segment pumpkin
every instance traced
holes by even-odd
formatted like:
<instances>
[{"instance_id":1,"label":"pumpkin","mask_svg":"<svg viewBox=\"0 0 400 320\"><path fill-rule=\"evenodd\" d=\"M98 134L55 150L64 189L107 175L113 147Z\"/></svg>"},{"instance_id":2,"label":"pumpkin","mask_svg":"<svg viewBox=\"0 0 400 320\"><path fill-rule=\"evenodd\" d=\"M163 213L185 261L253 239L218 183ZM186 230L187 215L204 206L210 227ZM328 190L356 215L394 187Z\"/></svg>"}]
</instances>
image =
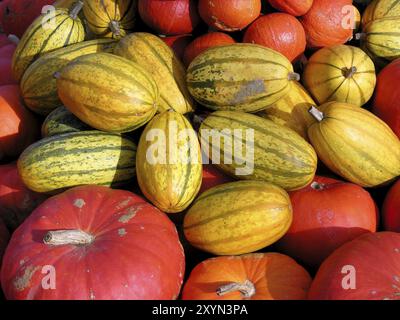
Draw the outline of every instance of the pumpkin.
<instances>
[{"instance_id":1,"label":"pumpkin","mask_svg":"<svg viewBox=\"0 0 400 320\"><path fill-rule=\"evenodd\" d=\"M304 52L306 48L306 35L303 26L296 18L289 14L283 13L272 13L260 17L251 24L247 29L244 35L243 42L259 44L279 52L287 57L291 61L297 60Z\"/></svg>"},{"instance_id":2,"label":"pumpkin","mask_svg":"<svg viewBox=\"0 0 400 320\"><path fill-rule=\"evenodd\" d=\"M367 25L371 21L388 17L400 16L400 3L396 0L373 0L367 7L364 11L362 17L362 23L363 27Z\"/></svg>"},{"instance_id":3,"label":"pumpkin","mask_svg":"<svg viewBox=\"0 0 400 320\"><path fill-rule=\"evenodd\" d=\"M165 35L177 35L191 33L200 21L196 6L196 1L192 0L172 0L168 1L160 0L139 0L138 5L140 17L150 28L154 29L157 33Z\"/></svg>"},{"instance_id":4,"label":"pumpkin","mask_svg":"<svg viewBox=\"0 0 400 320\"><path fill-rule=\"evenodd\" d=\"M304 28L307 36L307 46L310 48L317 48L326 47L343 44L349 40L352 36L353 30L352 26L347 26L343 24L349 14L347 7L352 9L352 0L338 0L334 1L330 0L314 0L311 8L301 19Z\"/></svg>"},{"instance_id":5,"label":"pumpkin","mask_svg":"<svg viewBox=\"0 0 400 320\"><path fill-rule=\"evenodd\" d=\"M216 186L233 181L233 178L232 178L225 174L221 171L214 165L210 164L204 164L203 166L202 177L202 184L199 192L200 194Z\"/></svg>"},{"instance_id":6,"label":"pumpkin","mask_svg":"<svg viewBox=\"0 0 400 320\"><path fill-rule=\"evenodd\" d=\"M321 49L312 55L306 66L302 79L305 86L319 104L332 101L348 103L361 106L367 103L373 94L376 83L375 67L373 62L364 51L356 47L344 45L340 45Z\"/></svg>"},{"instance_id":7,"label":"pumpkin","mask_svg":"<svg viewBox=\"0 0 400 320\"><path fill-rule=\"evenodd\" d=\"M0 160L4 157L16 157L28 146L35 141L38 136L39 131L39 127L37 122L33 115L21 104L20 97L20 92L17 85L8 85L4 86L0 86Z\"/></svg>"},{"instance_id":8,"label":"pumpkin","mask_svg":"<svg viewBox=\"0 0 400 320\"><path fill-rule=\"evenodd\" d=\"M310 10L313 3L313 0L269 0L270 5L276 9L294 16L302 16L304 15Z\"/></svg>"},{"instance_id":9,"label":"pumpkin","mask_svg":"<svg viewBox=\"0 0 400 320\"><path fill-rule=\"evenodd\" d=\"M277 253L256 253L239 256L216 257L208 259L200 263L192 270L188 279L183 288L182 295L182 300L302 300L306 299L308 290L311 284L311 278L306 270L291 258L285 255Z\"/></svg>"},{"instance_id":10,"label":"pumpkin","mask_svg":"<svg viewBox=\"0 0 400 320\"><path fill-rule=\"evenodd\" d=\"M280 251L310 266L319 266L332 252L343 244L354 239L365 232L375 232L377 227L375 203L370 194L358 185L324 177L317 176L310 185L301 190L290 192L290 197L293 208L293 221L289 230L279 242L278 247Z\"/></svg>"},{"instance_id":11,"label":"pumpkin","mask_svg":"<svg viewBox=\"0 0 400 320\"><path fill-rule=\"evenodd\" d=\"M365 187L374 187L388 183L400 175L400 141L390 128L382 121L370 112L361 108L345 103L332 102L323 105L318 109L313 107L309 110L316 120L308 129L309 138L317 153L320 160L330 169L347 180Z\"/></svg>"},{"instance_id":12,"label":"pumpkin","mask_svg":"<svg viewBox=\"0 0 400 320\"><path fill-rule=\"evenodd\" d=\"M383 222L384 230L398 232L400 233L400 180L398 180L391 188L387 194L385 198L382 210Z\"/></svg>"},{"instance_id":13,"label":"pumpkin","mask_svg":"<svg viewBox=\"0 0 400 320\"><path fill-rule=\"evenodd\" d=\"M400 234L391 232L380 232L376 233L367 233L342 246L326 259L319 269L312 283L308 297L311 300L396 300L400 299L399 290L400 278L399 280L400 266Z\"/></svg>"},{"instance_id":14,"label":"pumpkin","mask_svg":"<svg viewBox=\"0 0 400 320\"><path fill-rule=\"evenodd\" d=\"M64 300L111 300L122 299L157 300L174 299L178 296L183 278L185 264L183 250L175 227L165 214L155 208L133 193L121 190L114 190L101 186L83 186L71 189L49 199L36 209L32 214L13 235L5 255L1 276L2 287L7 299ZM53 266L56 272L56 290L47 290L42 285L46 266Z\"/></svg>"},{"instance_id":15,"label":"pumpkin","mask_svg":"<svg viewBox=\"0 0 400 320\"><path fill-rule=\"evenodd\" d=\"M6 34L0 33L0 48L7 45L11 43ZM0 3L0 7L1 5L3 3ZM1 6L0 9L1 11Z\"/></svg>"},{"instance_id":16,"label":"pumpkin","mask_svg":"<svg viewBox=\"0 0 400 320\"><path fill-rule=\"evenodd\" d=\"M275 242L285 234L292 222L292 208L288 194L282 189L272 184L260 181L238 181L220 185L212 188L203 193L197 198L184 217L183 225L185 238L189 241L192 246L215 255L235 255L249 253L259 250Z\"/></svg>"},{"instance_id":17,"label":"pumpkin","mask_svg":"<svg viewBox=\"0 0 400 320\"><path fill-rule=\"evenodd\" d=\"M210 32L205 34L198 37L194 40L186 47L184 52L183 61L186 66L189 66L192 61L199 55L208 49L212 47L232 44L236 41L230 36L224 33L220 32Z\"/></svg>"},{"instance_id":18,"label":"pumpkin","mask_svg":"<svg viewBox=\"0 0 400 320\"><path fill-rule=\"evenodd\" d=\"M400 80L400 59L394 61L384 68L379 74L377 78L377 84L373 104L373 112L380 118L387 123L400 139L400 93L398 89L398 84Z\"/></svg>"},{"instance_id":19,"label":"pumpkin","mask_svg":"<svg viewBox=\"0 0 400 320\"><path fill-rule=\"evenodd\" d=\"M12 43L10 43L0 47L0 59L12 59L14 52L16 48L16 44Z\"/></svg>"},{"instance_id":20,"label":"pumpkin","mask_svg":"<svg viewBox=\"0 0 400 320\"><path fill-rule=\"evenodd\" d=\"M16 229L35 208L46 199L45 195L33 192L24 185L19 175L16 164L8 164L4 165L0 165L0 217L11 231L12 230Z\"/></svg>"},{"instance_id":21,"label":"pumpkin","mask_svg":"<svg viewBox=\"0 0 400 320\"><path fill-rule=\"evenodd\" d=\"M0 218L0 267L2 264L2 259L8 243L10 236L9 232L6 227L2 220Z\"/></svg>"},{"instance_id":22,"label":"pumpkin","mask_svg":"<svg viewBox=\"0 0 400 320\"><path fill-rule=\"evenodd\" d=\"M161 38L174 52L177 57L181 60L183 60L184 52L186 47L191 43L192 39L192 35L188 35L184 34L185 35L181 35L171 36L161 37Z\"/></svg>"},{"instance_id":23,"label":"pumpkin","mask_svg":"<svg viewBox=\"0 0 400 320\"><path fill-rule=\"evenodd\" d=\"M14 78L12 74L12 69L11 64L12 66L12 60L8 58L1 58L0 56L0 72L1 76L0 81L0 86L10 85L15 84L17 84L17 82Z\"/></svg>"},{"instance_id":24,"label":"pumpkin","mask_svg":"<svg viewBox=\"0 0 400 320\"><path fill-rule=\"evenodd\" d=\"M211 27L217 30L229 32L239 31L245 28L259 16L261 11L261 0L227 0L223 1L213 0L199 0L199 4L198 7L201 18Z\"/></svg>"}]
</instances>

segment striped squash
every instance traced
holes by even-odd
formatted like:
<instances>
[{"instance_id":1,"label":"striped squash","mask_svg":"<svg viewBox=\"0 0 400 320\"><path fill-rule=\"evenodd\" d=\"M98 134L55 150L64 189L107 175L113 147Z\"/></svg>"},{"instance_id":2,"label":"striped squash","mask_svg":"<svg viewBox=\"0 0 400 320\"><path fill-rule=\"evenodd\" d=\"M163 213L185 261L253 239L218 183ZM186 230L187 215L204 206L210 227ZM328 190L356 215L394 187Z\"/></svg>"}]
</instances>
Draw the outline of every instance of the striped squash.
<instances>
[{"instance_id":1,"label":"striped squash","mask_svg":"<svg viewBox=\"0 0 400 320\"><path fill-rule=\"evenodd\" d=\"M400 16L400 0L373 0L367 7L364 12L362 18L362 25L365 26L370 22L374 20L383 18L388 17Z\"/></svg>"},{"instance_id":2,"label":"striped squash","mask_svg":"<svg viewBox=\"0 0 400 320\"><path fill-rule=\"evenodd\" d=\"M251 112L259 111L275 102L288 93L291 80L299 80L299 75L294 73L292 64L285 56L271 49L253 44L236 44L215 47L205 51L194 59L187 70L187 85L192 96L201 104L213 110L225 110Z\"/></svg>"},{"instance_id":3,"label":"striped squash","mask_svg":"<svg viewBox=\"0 0 400 320\"><path fill-rule=\"evenodd\" d=\"M188 211L184 218L183 227L185 236L192 246L216 255L236 255L250 253L261 249L279 240L288 230L292 221L292 209L289 196L284 190L272 184L260 181L238 181L217 186L201 194Z\"/></svg>"},{"instance_id":4,"label":"striped squash","mask_svg":"<svg viewBox=\"0 0 400 320\"><path fill-rule=\"evenodd\" d=\"M184 67L172 50L165 42L158 37L149 33L133 33L123 38L116 47L114 53L139 64L151 73L159 86L160 94L159 112L171 109L183 114L193 111L193 101L188 91L186 84L186 71Z\"/></svg>"},{"instance_id":5,"label":"striped squash","mask_svg":"<svg viewBox=\"0 0 400 320\"><path fill-rule=\"evenodd\" d=\"M91 1L86 1L83 10L88 26L92 32L100 37L108 37L119 38L123 37L132 30L135 24L137 8L137 0L89 0Z\"/></svg>"},{"instance_id":6,"label":"striped squash","mask_svg":"<svg viewBox=\"0 0 400 320\"><path fill-rule=\"evenodd\" d=\"M84 26L78 16L77 16L83 5L83 1L78 1L76 5L70 10L63 8L57 8L53 11L43 14L36 19L25 32L14 53L12 64L12 70L14 78L18 81L20 81L26 69L38 58L43 54L75 43L82 42L85 38Z\"/></svg>"},{"instance_id":7,"label":"striped squash","mask_svg":"<svg viewBox=\"0 0 400 320\"><path fill-rule=\"evenodd\" d=\"M202 180L202 163L200 145L196 133L187 119L182 114L169 110L156 115L146 127L141 136L138 147L136 163L137 173L137 179L141 190L148 200L164 212L173 213L181 212L189 206L197 194L200 188Z\"/></svg>"},{"instance_id":8,"label":"striped squash","mask_svg":"<svg viewBox=\"0 0 400 320\"><path fill-rule=\"evenodd\" d=\"M373 187L388 183L400 175L400 140L384 122L367 110L343 103L332 102L322 105L319 110L313 107L310 111L317 120L308 130L309 138L319 157L331 170L349 181L364 187Z\"/></svg>"},{"instance_id":9,"label":"striped squash","mask_svg":"<svg viewBox=\"0 0 400 320\"><path fill-rule=\"evenodd\" d=\"M296 82L291 82L290 86L290 90L287 95L286 95L273 104L269 106L258 114L259 115L274 122L274 123L288 127L301 135L304 139L308 140L307 130L309 125L314 122L311 116L308 112L309 107L317 105L300 83Z\"/></svg>"},{"instance_id":10,"label":"striped squash","mask_svg":"<svg viewBox=\"0 0 400 320\"><path fill-rule=\"evenodd\" d=\"M81 120L96 129L104 131L118 133L132 131L148 122L153 117L157 110L159 98L158 87L151 74L139 65L124 58L107 53L95 53L79 57L68 64L57 76L58 95L65 106Z\"/></svg>"},{"instance_id":11,"label":"striped squash","mask_svg":"<svg viewBox=\"0 0 400 320\"><path fill-rule=\"evenodd\" d=\"M81 121L70 112L64 107L62 106L52 111L46 118L43 123L41 129L42 137L52 136L65 133L86 131L91 129L90 127Z\"/></svg>"},{"instance_id":12,"label":"striped squash","mask_svg":"<svg viewBox=\"0 0 400 320\"><path fill-rule=\"evenodd\" d=\"M302 78L305 86L319 104L322 104L326 102L335 101L353 104L357 106L361 106L368 102L373 94L376 83L376 76L374 64L368 55L362 50L356 47L345 45L337 45L339 46L327 47L321 49L311 56L307 64Z\"/></svg>"},{"instance_id":13,"label":"striped squash","mask_svg":"<svg viewBox=\"0 0 400 320\"><path fill-rule=\"evenodd\" d=\"M57 86L54 74L59 71L71 61L80 56L98 52L112 52L117 41L110 39L98 39L94 40L86 41L53 51L42 56L28 67L22 78L20 85L21 89L21 93L26 106L33 111L39 114L46 115L56 108L62 105L57 93Z\"/></svg>"},{"instance_id":14,"label":"striped squash","mask_svg":"<svg viewBox=\"0 0 400 320\"><path fill-rule=\"evenodd\" d=\"M87 131L62 134L45 138L33 144L24 151L18 161L18 171L23 181L28 188L37 192L53 193L68 188L80 185L92 184L116 187L128 184L134 180L135 170L136 145L131 141L118 134L106 133L98 131Z\"/></svg>"},{"instance_id":15,"label":"striped squash","mask_svg":"<svg viewBox=\"0 0 400 320\"><path fill-rule=\"evenodd\" d=\"M215 165L230 175L234 175L243 180L261 180L275 184L287 190L299 189L309 184L314 177L317 165L317 156L311 145L291 129L255 115L232 111L218 111L209 115L202 123L200 127L200 137L203 150L209 157Z\"/></svg>"}]
</instances>

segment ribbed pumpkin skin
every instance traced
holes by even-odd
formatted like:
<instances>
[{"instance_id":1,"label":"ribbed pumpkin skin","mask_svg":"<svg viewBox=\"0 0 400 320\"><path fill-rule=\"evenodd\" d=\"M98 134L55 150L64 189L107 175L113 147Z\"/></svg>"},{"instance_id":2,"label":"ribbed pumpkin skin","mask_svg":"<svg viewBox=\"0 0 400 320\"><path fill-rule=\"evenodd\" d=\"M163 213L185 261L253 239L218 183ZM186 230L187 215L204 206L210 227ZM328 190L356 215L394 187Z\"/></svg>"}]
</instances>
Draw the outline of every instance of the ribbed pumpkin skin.
<instances>
[{"instance_id":1,"label":"ribbed pumpkin skin","mask_svg":"<svg viewBox=\"0 0 400 320\"><path fill-rule=\"evenodd\" d=\"M90 127L81 121L63 106L56 109L49 114L44 121L42 125L41 130L42 137L54 136L54 135L73 132L78 132L90 130Z\"/></svg>"},{"instance_id":2,"label":"ribbed pumpkin skin","mask_svg":"<svg viewBox=\"0 0 400 320\"><path fill-rule=\"evenodd\" d=\"M133 142L117 134L113 134L96 131L85 131L87 132L68 133L45 138L25 149L18 161L18 170L21 178L27 187L36 192L56 192L62 189L80 185L91 184L103 185L117 187L128 183L135 177L135 167L136 147Z\"/></svg>"},{"instance_id":3,"label":"ribbed pumpkin skin","mask_svg":"<svg viewBox=\"0 0 400 320\"><path fill-rule=\"evenodd\" d=\"M237 178L245 180L261 180L275 184L287 190L294 190L302 188L310 183L314 177L317 164L317 156L311 145L292 130L283 126L276 124L270 120L264 119L258 116L240 112L226 111L217 111L208 116L203 122L200 128L201 132L200 136L201 140L202 146L209 146L210 150L212 139L207 139L206 133L203 129L214 130L222 135L222 130L231 129L230 135L226 134L224 136L232 139L237 146L238 138L234 139L233 134L235 129L242 130L242 135L243 139L241 146L244 154L246 151L246 142L254 142L254 169L251 174L245 175L238 175ZM225 141L222 139L220 146L213 145L213 152L220 152L220 164L215 164L225 172L231 175L235 175L236 169L244 167L244 165L239 165L232 160L233 164L229 164L224 158L225 148ZM246 141L246 136L247 130L254 129L254 141ZM228 143L229 151L231 148Z\"/></svg>"},{"instance_id":4,"label":"ribbed pumpkin skin","mask_svg":"<svg viewBox=\"0 0 400 320\"><path fill-rule=\"evenodd\" d=\"M362 25L365 26L370 22L374 20L383 18L388 17L400 16L400 2L396 0L373 0L368 6L363 13L362 20Z\"/></svg>"},{"instance_id":5,"label":"ribbed pumpkin skin","mask_svg":"<svg viewBox=\"0 0 400 320\"><path fill-rule=\"evenodd\" d=\"M235 255L253 252L263 248L273 243L283 236L290 226L292 219L292 208L288 194L282 189L274 185L260 181L240 181L220 185L205 192L198 197L185 216L183 224L185 237L194 247L216 255Z\"/></svg>"},{"instance_id":6,"label":"ribbed pumpkin skin","mask_svg":"<svg viewBox=\"0 0 400 320\"><path fill-rule=\"evenodd\" d=\"M84 3L83 11L88 25L92 32L101 37L111 38L109 37L118 38L122 38L133 29L136 20L137 4L137 0L91 0Z\"/></svg>"},{"instance_id":7,"label":"ribbed pumpkin skin","mask_svg":"<svg viewBox=\"0 0 400 320\"><path fill-rule=\"evenodd\" d=\"M16 80L20 81L26 69L41 55L50 51L83 41L85 37L85 32L84 27L81 21L78 17L74 18L70 15L68 9L62 8L56 8L54 12L54 17L49 13L39 16L30 26L26 31L18 44L13 57L13 61L12 65L13 75ZM44 20L48 23L43 24Z\"/></svg>"},{"instance_id":8,"label":"ribbed pumpkin skin","mask_svg":"<svg viewBox=\"0 0 400 320\"><path fill-rule=\"evenodd\" d=\"M115 48L114 53L140 65L150 72L157 83L160 93L160 100L158 109L160 112L171 109L183 114L194 111L193 100L190 95L186 86L186 71L183 65L175 55L171 48L158 37L149 33L133 33L123 38Z\"/></svg>"},{"instance_id":9,"label":"ribbed pumpkin skin","mask_svg":"<svg viewBox=\"0 0 400 320\"><path fill-rule=\"evenodd\" d=\"M319 50L310 58L307 64L302 78L305 86L319 104L332 101L348 103L358 106L362 106L369 101L373 94L376 83L376 76L374 63L366 53L357 47L342 45L338 46L328 47ZM355 68L353 73L351 68Z\"/></svg>"},{"instance_id":10,"label":"ribbed pumpkin skin","mask_svg":"<svg viewBox=\"0 0 400 320\"><path fill-rule=\"evenodd\" d=\"M295 131L305 139L308 140L308 136L307 132L308 128L314 121L312 117L308 112L309 108L316 105L313 99L300 83L293 81L291 83L289 92L282 98L273 104L269 106L264 110L259 112L258 115L270 120L279 125L285 126Z\"/></svg>"},{"instance_id":11,"label":"ribbed pumpkin skin","mask_svg":"<svg viewBox=\"0 0 400 320\"><path fill-rule=\"evenodd\" d=\"M324 113L324 118L321 122L311 125L308 131L310 140L316 151L319 157L331 170L349 181L364 187L374 187L387 183L400 175L400 141L390 128L381 120L368 111L349 104L330 102L318 108Z\"/></svg>"},{"instance_id":12,"label":"ribbed pumpkin skin","mask_svg":"<svg viewBox=\"0 0 400 320\"><path fill-rule=\"evenodd\" d=\"M287 58L274 50L253 44L233 44L225 46L214 47L204 52L195 58L190 65L187 72L187 85L192 96L201 104L213 110L228 110L254 112L261 110L284 96L288 91L293 68Z\"/></svg>"},{"instance_id":13,"label":"ribbed pumpkin skin","mask_svg":"<svg viewBox=\"0 0 400 320\"><path fill-rule=\"evenodd\" d=\"M159 95L158 87L151 74L139 65L119 56L106 53L94 53L77 58L62 69L57 80L58 95L65 106L81 120L96 129L109 132L125 132L132 131L148 122L153 116L157 110Z\"/></svg>"},{"instance_id":14,"label":"ribbed pumpkin skin","mask_svg":"<svg viewBox=\"0 0 400 320\"><path fill-rule=\"evenodd\" d=\"M182 115L173 111L167 111L155 116L147 126L141 136L138 147L136 163L137 169L137 177L140 188L144 195L156 206L164 212L173 213L180 212L186 209L194 199L200 188L202 180L202 163L200 147L196 134L188 120ZM163 163L154 163L148 158L148 154L157 143L162 145L159 147L165 148L166 161ZM165 134L166 138L165 143L160 141L147 141L153 130L160 130ZM170 149L170 145L175 145L179 148L187 148L181 159L180 157L170 159L170 157L177 156L177 153ZM192 139L187 135L180 134L181 130L190 130ZM176 133L170 125L176 125ZM190 162L187 153L190 152Z\"/></svg>"},{"instance_id":15,"label":"ribbed pumpkin skin","mask_svg":"<svg viewBox=\"0 0 400 320\"><path fill-rule=\"evenodd\" d=\"M93 53L102 52L112 52L116 43L116 40L106 39L98 39L83 42L59 49L42 56L28 67L22 78L20 85L22 96L27 107L35 112L39 114L46 115L62 104L58 96L56 80L54 74L59 71L71 61L78 57Z\"/></svg>"}]
</instances>

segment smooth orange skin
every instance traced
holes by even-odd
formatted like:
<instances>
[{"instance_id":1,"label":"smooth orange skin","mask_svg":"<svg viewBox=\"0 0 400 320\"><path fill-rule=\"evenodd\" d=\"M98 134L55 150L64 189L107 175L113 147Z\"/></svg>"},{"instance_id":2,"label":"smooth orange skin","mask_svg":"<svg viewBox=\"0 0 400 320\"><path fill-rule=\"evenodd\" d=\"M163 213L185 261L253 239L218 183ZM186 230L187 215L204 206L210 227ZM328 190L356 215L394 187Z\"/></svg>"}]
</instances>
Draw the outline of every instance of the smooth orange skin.
<instances>
[{"instance_id":1,"label":"smooth orange skin","mask_svg":"<svg viewBox=\"0 0 400 320\"><path fill-rule=\"evenodd\" d=\"M400 232L400 180L398 180L392 187L389 191L384 201L382 212L384 228L384 230L389 231Z\"/></svg>"},{"instance_id":2,"label":"smooth orange skin","mask_svg":"<svg viewBox=\"0 0 400 320\"><path fill-rule=\"evenodd\" d=\"M192 35L188 34L183 34L185 35L170 36L161 38L174 52L179 59L182 60L183 58L184 52L186 48L190 43L192 40Z\"/></svg>"},{"instance_id":3,"label":"smooth orange skin","mask_svg":"<svg viewBox=\"0 0 400 320\"><path fill-rule=\"evenodd\" d=\"M301 16L307 13L310 9L313 3L313 0L268 0L271 5L271 6L280 11L290 14L294 16Z\"/></svg>"}]
</instances>

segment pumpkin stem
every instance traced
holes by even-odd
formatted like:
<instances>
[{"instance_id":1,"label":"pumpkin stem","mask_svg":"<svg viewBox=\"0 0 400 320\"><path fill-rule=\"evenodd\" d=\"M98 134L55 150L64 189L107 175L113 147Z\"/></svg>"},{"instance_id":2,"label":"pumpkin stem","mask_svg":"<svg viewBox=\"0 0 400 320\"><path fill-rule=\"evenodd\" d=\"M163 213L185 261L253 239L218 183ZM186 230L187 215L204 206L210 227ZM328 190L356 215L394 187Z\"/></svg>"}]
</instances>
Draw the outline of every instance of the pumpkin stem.
<instances>
[{"instance_id":1,"label":"pumpkin stem","mask_svg":"<svg viewBox=\"0 0 400 320\"><path fill-rule=\"evenodd\" d=\"M94 241L95 237L83 231L79 230L59 230L55 231L51 231L47 232L43 239L43 241L45 244L57 246L62 245L77 245L75 246L83 245L89 245Z\"/></svg>"},{"instance_id":2,"label":"pumpkin stem","mask_svg":"<svg viewBox=\"0 0 400 320\"><path fill-rule=\"evenodd\" d=\"M313 106L307 111L319 122L321 122L324 118L324 114L315 107Z\"/></svg>"},{"instance_id":3,"label":"pumpkin stem","mask_svg":"<svg viewBox=\"0 0 400 320\"><path fill-rule=\"evenodd\" d=\"M353 66L350 68L345 68L344 73L344 75L347 79L352 78L355 73L357 73L357 67Z\"/></svg>"},{"instance_id":4,"label":"pumpkin stem","mask_svg":"<svg viewBox=\"0 0 400 320\"><path fill-rule=\"evenodd\" d=\"M358 40L365 40L367 36L367 34L365 33L356 33L355 35L355 39Z\"/></svg>"},{"instance_id":5,"label":"pumpkin stem","mask_svg":"<svg viewBox=\"0 0 400 320\"><path fill-rule=\"evenodd\" d=\"M12 34L11 34L9 35L8 36L8 40L10 41L16 45L19 45L17 44L21 41L20 40L16 35Z\"/></svg>"},{"instance_id":6,"label":"pumpkin stem","mask_svg":"<svg viewBox=\"0 0 400 320\"><path fill-rule=\"evenodd\" d=\"M255 295L256 291L254 284L251 281L247 280L243 283L230 283L222 286L218 288L216 292L218 296L222 296L227 294L230 293L238 291L242 294L244 298L250 298Z\"/></svg>"},{"instance_id":7,"label":"pumpkin stem","mask_svg":"<svg viewBox=\"0 0 400 320\"><path fill-rule=\"evenodd\" d=\"M291 81L300 81L301 77L300 78L300 74L294 72L290 72L288 75L288 80Z\"/></svg>"},{"instance_id":8,"label":"pumpkin stem","mask_svg":"<svg viewBox=\"0 0 400 320\"><path fill-rule=\"evenodd\" d=\"M312 188L315 190L320 190L324 189L324 185L314 181L311 185L311 189Z\"/></svg>"},{"instance_id":9,"label":"pumpkin stem","mask_svg":"<svg viewBox=\"0 0 400 320\"><path fill-rule=\"evenodd\" d=\"M118 21L112 20L109 25L110 29L113 34L113 35L118 36L122 35L121 34L120 23Z\"/></svg>"},{"instance_id":10,"label":"pumpkin stem","mask_svg":"<svg viewBox=\"0 0 400 320\"><path fill-rule=\"evenodd\" d=\"M61 77L61 73L59 72L55 72L53 75L53 76L55 79L59 79Z\"/></svg>"},{"instance_id":11,"label":"pumpkin stem","mask_svg":"<svg viewBox=\"0 0 400 320\"><path fill-rule=\"evenodd\" d=\"M70 10L69 15L73 20L77 19L78 15L82 9L84 5L84 2L80 0L74 4Z\"/></svg>"}]
</instances>

